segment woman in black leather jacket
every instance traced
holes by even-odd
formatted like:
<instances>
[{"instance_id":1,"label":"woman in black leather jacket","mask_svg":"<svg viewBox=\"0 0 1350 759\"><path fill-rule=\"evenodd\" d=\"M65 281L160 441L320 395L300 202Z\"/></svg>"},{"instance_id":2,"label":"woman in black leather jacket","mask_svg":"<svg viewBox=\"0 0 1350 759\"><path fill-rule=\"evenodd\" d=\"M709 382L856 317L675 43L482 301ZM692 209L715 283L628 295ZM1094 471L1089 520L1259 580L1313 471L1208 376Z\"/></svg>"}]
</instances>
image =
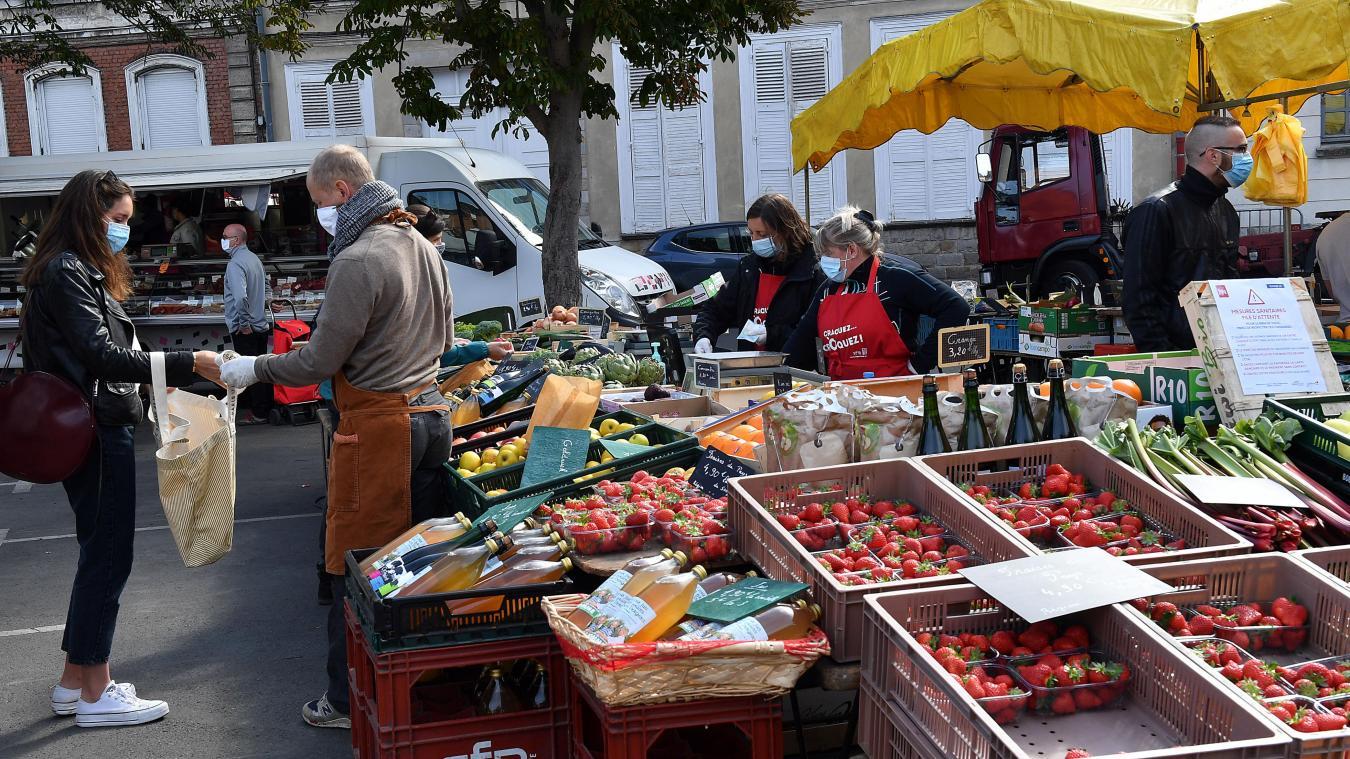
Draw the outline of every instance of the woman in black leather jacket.
<instances>
[{"instance_id":1,"label":"woman in black leather jacket","mask_svg":"<svg viewBox=\"0 0 1350 759\"><path fill-rule=\"evenodd\" d=\"M112 172L87 170L75 176L62 190L38 240L36 254L23 273L21 283L29 290L23 314L24 369L60 375L81 389L91 401L98 436L83 466L63 483L75 516L80 553L62 643L67 658L59 683L52 688L51 707L57 715L76 715L76 725L90 727L140 724L158 719L169 712L165 702L140 699L131 685L116 683L110 678L108 661L122 592L132 567L135 506L134 428L144 416L137 386L151 381L150 355L140 350L132 323L118 302L131 294L131 273L121 251L128 239L134 191ZM167 382L175 386L192 384L195 375L218 381L216 353L179 351L166 354Z\"/></svg>"}]
</instances>

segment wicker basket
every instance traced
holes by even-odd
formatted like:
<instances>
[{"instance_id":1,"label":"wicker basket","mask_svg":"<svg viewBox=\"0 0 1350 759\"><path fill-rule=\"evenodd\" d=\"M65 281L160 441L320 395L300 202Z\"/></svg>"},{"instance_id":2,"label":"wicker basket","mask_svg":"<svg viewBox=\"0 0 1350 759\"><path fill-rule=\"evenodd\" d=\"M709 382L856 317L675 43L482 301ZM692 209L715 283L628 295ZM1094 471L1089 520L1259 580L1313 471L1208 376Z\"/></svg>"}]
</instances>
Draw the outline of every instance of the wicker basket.
<instances>
[{"instance_id":1,"label":"wicker basket","mask_svg":"<svg viewBox=\"0 0 1350 759\"><path fill-rule=\"evenodd\" d=\"M548 596L542 602L544 612L578 678L592 689L604 704L615 707L697 700L720 697L777 696L787 693L820 656L830 654L830 645L825 633L815 626L807 639L784 641L727 642L723 641L664 641L645 643L602 645L584 634L582 630L565 618L587 597L583 594Z\"/></svg>"}]
</instances>

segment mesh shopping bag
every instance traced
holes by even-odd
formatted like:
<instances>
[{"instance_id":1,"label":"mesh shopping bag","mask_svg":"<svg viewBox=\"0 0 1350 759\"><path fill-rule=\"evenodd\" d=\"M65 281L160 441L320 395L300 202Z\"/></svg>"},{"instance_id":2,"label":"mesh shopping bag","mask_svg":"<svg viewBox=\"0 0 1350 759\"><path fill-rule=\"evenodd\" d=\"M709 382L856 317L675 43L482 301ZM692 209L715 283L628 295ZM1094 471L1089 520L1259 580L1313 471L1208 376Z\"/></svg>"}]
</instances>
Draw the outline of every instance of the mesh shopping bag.
<instances>
[{"instance_id":1,"label":"mesh shopping bag","mask_svg":"<svg viewBox=\"0 0 1350 759\"><path fill-rule=\"evenodd\" d=\"M200 567L217 561L230 550L232 543L236 492L235 461L235 419L237 391L231 388L223 401L182 391L167 393L164 353L152 351L152 416L157 443L156 458L161 504L181 557L186 567Z\"/></svg>"}]
</instances>

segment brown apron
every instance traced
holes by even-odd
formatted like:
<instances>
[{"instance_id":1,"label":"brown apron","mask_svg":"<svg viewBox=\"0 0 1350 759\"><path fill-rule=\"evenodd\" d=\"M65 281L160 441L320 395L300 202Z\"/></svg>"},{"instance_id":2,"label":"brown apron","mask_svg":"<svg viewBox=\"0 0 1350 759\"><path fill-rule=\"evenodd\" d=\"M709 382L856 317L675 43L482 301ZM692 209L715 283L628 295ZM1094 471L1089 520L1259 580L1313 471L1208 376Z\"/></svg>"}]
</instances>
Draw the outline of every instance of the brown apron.
<instances>
[{"instance_id":1,"label":"brown apron","mask_svg":"<svg viewBox=\"0 0 1350 759\"><path fill-rule=\"evenodd\" d=\"M344 555L347 550L382 546L411 527L411 414L450 410L446 405L412 406L411 401L433 385L428 385L407 394L364 390L351 386L340 372L334 379L334 399L340 414L339 426L334 435L329 469L325 564L329 574L345 574Z\"/></svg>"}]
</instances>

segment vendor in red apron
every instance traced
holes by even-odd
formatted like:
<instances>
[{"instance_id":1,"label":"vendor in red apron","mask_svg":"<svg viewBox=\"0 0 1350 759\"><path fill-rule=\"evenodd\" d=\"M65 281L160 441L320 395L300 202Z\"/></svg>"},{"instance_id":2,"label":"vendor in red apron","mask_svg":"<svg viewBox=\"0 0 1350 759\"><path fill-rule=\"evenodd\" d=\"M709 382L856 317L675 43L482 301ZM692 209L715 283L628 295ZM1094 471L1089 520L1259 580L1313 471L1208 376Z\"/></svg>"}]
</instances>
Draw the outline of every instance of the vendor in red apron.
<instances>
[{"instance_id":1,"label":"vendor in red apron","mask_svg":"<svg viewBox=\"0 0 1350 759\"><path fill-rule=\"evenodd\" d=\"M366 157L349 145L335 145L320 152L309 169L306 186L317 207L317 222L332 236L325 302L311 341L287 354L237 358L222 366L222 380L236 388L260 381L294 387L315 384L331 377L340 421L333 437L327 492L325 565L335 597L328 616L327 694L303 705L302 719L317 727L350 728L344 604L344 556L347 550L382 546L418 521L445 514L448 504L448 481L444 466L451 453L450 413L434 382L440 356L453 345L452 301L446 269L434 247L413 228L416 218L405 210L395 188L375 180ZM246 434L238 444L249 445Z\"/></svg>"},{"instance_id":2,"label":"vendor in red apron","mask_svg":"<svg viewBox=\"0 0 1350 759\"><path fill-rule=\"evenodd\" d=\"M742 256L735 271L716 295L702 305L695 324L696 353L712 353L719 337L729 329L737 331L737 349L744 351L780 351L808 306L813 295L824 279L817 266L812 231L790 200L781 194L770 194L757 199L747 210L747 224L751 242L751 254Z\"/></svg>"},{"instance_id":3,"label":"vendor in red apron","mask_svg":"<svg viewBox=\"0 0 1350 759\"><path fill-rule=\"evenodd\" d=\"M939 329L965 325L970 307L960 295L910 259L881 252L881 227L868 212L847 207L820 226L815 243L821 255L820 266L828 280L818 290L785 348L788 365L810 371L818 371L817 346L823 359L825 373L837 380L910 375L933 371L937 360L937 336Z\"/></svg>"}]
</instances>

